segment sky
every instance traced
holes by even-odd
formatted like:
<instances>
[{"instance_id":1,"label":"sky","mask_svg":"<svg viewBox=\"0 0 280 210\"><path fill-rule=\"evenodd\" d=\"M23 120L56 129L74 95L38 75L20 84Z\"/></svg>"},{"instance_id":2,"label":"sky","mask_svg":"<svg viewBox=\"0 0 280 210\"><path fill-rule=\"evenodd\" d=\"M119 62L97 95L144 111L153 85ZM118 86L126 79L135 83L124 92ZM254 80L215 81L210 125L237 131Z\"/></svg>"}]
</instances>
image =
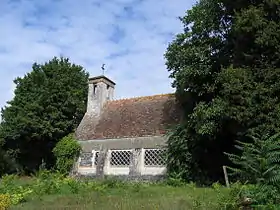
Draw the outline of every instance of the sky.
<instances>
[{"instance_id":1,"label":"sky","mask_svg":"<svg viewBox=\"0 0 280 210\"><path fill-rule=\"evenodd\" d=\"M168 79L169 74L166 69L164 56L167 46L177 33L182 32L183 28L178 18L184 15L186 10L191 8L196 0L74 0L0 0L0 24L1 28L0 37L0 107L4 106L8 100L13 98L14 85L13 80L31 71L33 62L44 63L56 56L68 57L71 62L83 66L93 77L102 74L101 67L105 62L105 76L116 82L115 99L174 92L171 86L172 80Z\"/></svg>"}]
</instances>

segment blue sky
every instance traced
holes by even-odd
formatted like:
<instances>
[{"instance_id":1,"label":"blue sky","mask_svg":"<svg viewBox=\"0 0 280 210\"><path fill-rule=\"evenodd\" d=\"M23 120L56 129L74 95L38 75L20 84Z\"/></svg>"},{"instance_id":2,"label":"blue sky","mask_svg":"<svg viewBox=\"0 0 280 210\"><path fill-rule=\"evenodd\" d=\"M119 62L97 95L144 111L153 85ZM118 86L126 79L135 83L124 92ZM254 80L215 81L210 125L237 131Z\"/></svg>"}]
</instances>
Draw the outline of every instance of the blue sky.
<instances>
[{"instance_id":1,"label":"blue sky","mask_svg":"<svg viewBox=\"0 0 280 210\"><path fill-rule=\"evenodd\" d=\"M155 94L173 92L170 86L171 82L168 76L163 55L169 42L173 39L175 34L182 31L182 26L177 16L183 16L186 10L191 8L195 1L189 0L91 0L0 0L0 23L1 27L0 40L0 92L0 107L4 106L7 100L12 100L14 88L13 79L30 71L32 63L37 62L41 63L49 60L56 56L61 56L69 57L71 61L84 67L93 77L101 74L101 65L105 62L107 71L106 75L117 83L115 95L115 99Z\"/></svg>"}]
</instances>

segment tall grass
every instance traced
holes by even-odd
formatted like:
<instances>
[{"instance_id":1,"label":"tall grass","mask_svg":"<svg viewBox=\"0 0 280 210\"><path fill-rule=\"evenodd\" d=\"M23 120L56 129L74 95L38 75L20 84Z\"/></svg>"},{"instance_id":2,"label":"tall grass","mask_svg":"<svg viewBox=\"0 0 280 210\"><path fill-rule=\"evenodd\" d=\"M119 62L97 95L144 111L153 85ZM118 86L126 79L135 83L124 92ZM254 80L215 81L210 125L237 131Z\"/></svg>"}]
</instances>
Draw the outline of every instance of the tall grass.
<instances>
[{"instance_id":1,"label":"tall grass","mask_svg":"<svg viewBox=\"0 0 280 210\"><path fill-rule=\"evenodd\" d=\"M61 174L44 170L42 170L31 178L24 181L19 177L15 176L4 176L1 181L0 192L3 195L9 195L11 200L10 204L13 209L24 209L28 210L37 209L104 209L108 210L113 209L121 209L125 210L130 209L136 210L143 209L219 209L219 197L224 196L228 190L221 186L215 188L199 188L192 184L188 184L174 180L158 183L148 183L126 182L117 180L113 178L108 178L103 181L97 181L90 179L83 179L79 180L61 175Z\"/></svg>"}]
</instances>

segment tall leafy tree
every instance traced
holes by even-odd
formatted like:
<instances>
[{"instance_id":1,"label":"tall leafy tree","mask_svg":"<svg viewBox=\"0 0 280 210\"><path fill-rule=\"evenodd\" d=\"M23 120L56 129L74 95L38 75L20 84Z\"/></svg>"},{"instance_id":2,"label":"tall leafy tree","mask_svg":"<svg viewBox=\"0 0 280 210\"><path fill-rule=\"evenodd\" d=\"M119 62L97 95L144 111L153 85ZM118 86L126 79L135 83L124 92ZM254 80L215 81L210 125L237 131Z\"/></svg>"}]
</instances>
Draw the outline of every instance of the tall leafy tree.
<instances>
[{"instance_id":1,"label":"tall leafy tree","mask_svg":"<svg viewBox=\"0 0 280 210\"><path fill-rule=\"evenodd\" d=\"M52 150L57 142L63 137L72 132L76 127L82 118L86 107L87 89L88 73L84 70L82 66L76 65L71 63L68 58L60 58L54 57L53 59L43 64L34 63L32 67L32 71L21 78L17 78L13 81L16 85L13 99L9 101L7 106L2 109L1 137L5 140L5 148L13 150L17 155L17 162L21 165L23 170L30 171L37 169L43 160L50 168L53 163Z\"/></svg>"},{"instance_id":2,"label":"tall leafy tree","mask_svg":"<svg viewBox=\"0 0 280 210\"><path fill-rule=\"evenodd\" d=\"M278 97L280 88L280 68L280 2L276 0L240 0L236 1L222 0L201 0L180 19L185 29L169 45L165 54L167 67L170 72L170 77L174 79L173 86L177 91L178 98L181 102L185 111L185 120L178 128L172 131L169 140L169 170L182 173L185 178L203 181L216 180L222 177L221 165L229 163L223 152L229 152L234 149L233 145L235 140L246 141L246 134L255 135L253 134L268 135L279 131L280 123L280 105Z\"/></svg>"}]
</instances>

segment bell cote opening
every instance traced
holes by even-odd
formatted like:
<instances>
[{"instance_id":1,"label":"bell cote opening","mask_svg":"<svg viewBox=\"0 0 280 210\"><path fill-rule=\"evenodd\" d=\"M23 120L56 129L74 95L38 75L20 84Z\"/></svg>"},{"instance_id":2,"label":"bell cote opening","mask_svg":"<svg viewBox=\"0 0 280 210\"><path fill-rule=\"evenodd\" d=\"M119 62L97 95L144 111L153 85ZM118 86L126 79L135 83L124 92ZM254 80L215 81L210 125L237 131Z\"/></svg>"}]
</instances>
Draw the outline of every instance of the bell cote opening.
<instances>
[{"instance_id":1,"label":"bell cote opening","mask_svg":"<svg viewBox=\"0 0 280 210\"><path fill-rule=\"evenodd\" d=\"M105 103L110 100L113 100L115 85L115 83L111 80L103 75L101 76L100 76L89 78L88 103L87 108L87 112L100 112L100 111Z\"/></svg>"}]
</instances>

